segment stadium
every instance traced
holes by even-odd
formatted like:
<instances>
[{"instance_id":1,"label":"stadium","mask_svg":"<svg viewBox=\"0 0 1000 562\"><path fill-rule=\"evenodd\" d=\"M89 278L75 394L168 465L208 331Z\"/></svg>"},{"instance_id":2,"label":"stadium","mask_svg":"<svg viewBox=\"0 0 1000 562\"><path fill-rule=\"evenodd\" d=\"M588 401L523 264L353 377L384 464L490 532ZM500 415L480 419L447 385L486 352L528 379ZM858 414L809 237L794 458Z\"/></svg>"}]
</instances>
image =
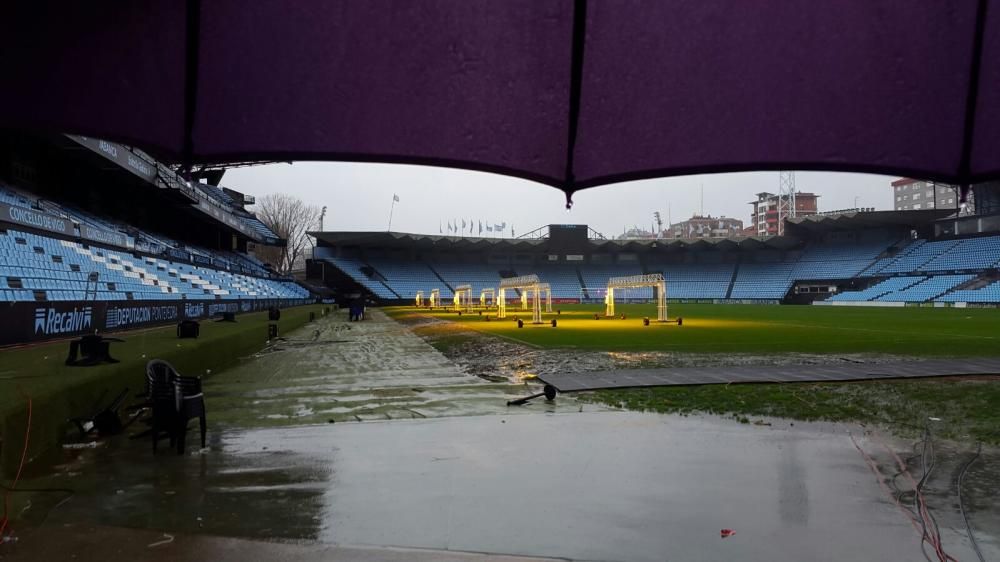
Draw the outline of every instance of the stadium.
<instances>
[{"instance_id":1,"label":"stadium","mask_svg":"<svg viewBox=\"0 0 1000 562\"><path fill-rule=\"evenodd\" d=\"M1000 558L1000 209L1000 13L986 0L949 5L852 0L837 4L635 3L612 8L588 0L240 3L188 1L152 4L22 3L0 22L0 42L9 80L0 98L0 560L364 560L374 562L608 560L982 560Z\"/></svg>"},{"instance_id":2,"label":"stadium","mask_svg":"<svg viewBox=\"0 0 1000 562\"><path fill-rule=\"evenodd\" d=\"M452 300L455 286L470 284L475 298L485 289L497 289L501 279L534 273L551 285L551 297L562 304L603 302L609 277L661 273L668 283L666 297L671 302L893 306L994 306L1000 303L1000 224L990 225L997 218L987 215L985 231L981 215L955 219L951 210L897 212L852 212L790 219L785 236L689 240L611 240L583 225L551 225L515 239L407 235L403 233L319 232L311 272L342 292L362 291L386 304L412 304L417 291L439 290L443 300ZM653 289L638 289L624 296L627 301L653 301ZM979 202L998 197L995 187L983 188ZM964 236L945 234L966 231Z\"/></svg>"}]
</instances>

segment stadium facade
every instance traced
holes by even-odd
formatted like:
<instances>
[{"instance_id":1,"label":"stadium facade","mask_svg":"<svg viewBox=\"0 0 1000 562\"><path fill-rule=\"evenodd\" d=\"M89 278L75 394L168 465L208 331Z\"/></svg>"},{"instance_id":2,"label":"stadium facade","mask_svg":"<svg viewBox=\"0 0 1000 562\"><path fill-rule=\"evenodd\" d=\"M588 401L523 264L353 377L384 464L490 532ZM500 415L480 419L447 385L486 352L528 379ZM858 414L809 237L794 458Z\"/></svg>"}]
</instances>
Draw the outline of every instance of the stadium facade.
<instances>
[{"instance_id":1,"label":"stadium facade","mask_svg":"<svg viewBox=\"0 0 1000 562\"><path fill-rule=\"evenodd\" d=\"M451 297L454 286L471 283L474 294L497 285L502 278L535 273L551 286L555 300L581 302L601 300L609 277L662 272L667 281L667 297L672 301L731 303L806 303L875 306L929 305L934 306L993 306L1000 302L1000 216L956 217L951 210L922 210L899 212L890 211L813 215L788 219L786 235L721 239L611 240L589 237L587 225L551 225L543 238L500 239L423 235L387 232L316 232L317 243L309 274L344 292L361 291L385 303L412 302L416 292L439 289L443 298ZM632 293L636 299L653 299L651 288Z\"/></svg>"},{"instance_id":2,"label":"stadium facade","mask_svg":"<svg viewBox=\"0 0 1000 562\"><path fill-rule=\"evenodd\" d=\"M309 289L279 275L247 251L253 245L280 245L285 243L245 208L254 198L209 183L185 181L170 168L138 150L102 140L64 135L41 137L9 133L0 138L0 304L4 321L0 325L0 345L12 344L154 325L313 302ZM222 172L211 172L217 182Z\"/></svg>"}]
</instances>

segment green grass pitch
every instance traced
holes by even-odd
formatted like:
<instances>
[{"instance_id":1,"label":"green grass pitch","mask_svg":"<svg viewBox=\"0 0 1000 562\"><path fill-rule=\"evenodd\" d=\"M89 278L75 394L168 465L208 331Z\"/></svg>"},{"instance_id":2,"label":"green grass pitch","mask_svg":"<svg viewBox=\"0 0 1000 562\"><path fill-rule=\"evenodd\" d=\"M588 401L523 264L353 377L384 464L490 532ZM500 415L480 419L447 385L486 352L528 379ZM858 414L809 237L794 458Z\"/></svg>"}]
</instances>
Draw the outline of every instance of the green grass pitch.
<instances>
[{"instance_id":1,"label":"green grass pitch","mask_svg":"<svg viewBox=\"0 0 1000 562\"><path fill-rule=\"evenodd\" d=\"M451 309L428 310L402 306L390 309L391 315L424 314L458 323L481 332L515 339L534 346L615 351L661 351L703 353L877 353L923 356L976 356L1000 354L1000 309L980 309L908 307L896 308L748 305L670 304L668 308L670 318L683 317L683 325L654 323L644 327L643 317L656 318L655 305L616 305L616 318L604 318L604 305L554 305L552 313L543 313L544 325L530 325L531 311L521 311L519 305L507 307L507 320L496 320L494 311L459 315ZM524 328L517 328L515 316L525 321ZM557 319L557 328L550 327L551 319Z\"/></svg>"}]
</instances>

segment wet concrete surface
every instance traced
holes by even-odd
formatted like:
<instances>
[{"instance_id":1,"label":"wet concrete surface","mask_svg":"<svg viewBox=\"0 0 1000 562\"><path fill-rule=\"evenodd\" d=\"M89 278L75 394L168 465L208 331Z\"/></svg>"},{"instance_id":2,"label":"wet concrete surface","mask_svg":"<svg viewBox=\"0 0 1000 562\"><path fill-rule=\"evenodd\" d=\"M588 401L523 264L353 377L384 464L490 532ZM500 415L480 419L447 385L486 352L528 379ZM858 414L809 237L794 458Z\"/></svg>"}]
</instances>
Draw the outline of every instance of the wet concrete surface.
<instances>
[{"instance_id":1,"label":"wet concrete surface","mask_svg":"<svg viewBox=\"0 0 1000 562\"><path fill-rule=\"evenodd\" d=\"M0 546L0 559L28 560L189 559L234 560L327 559L410 560L467 559L470 552L598 560L921 560L920 537L886 489L906 490L888 451L897 450L918 479L923 459L907 453L912 443L864 437L859 426L774 421L773 426L757 426L716 418L583 410L575 400L537 401L523 408L506 408L505 400L538 387L517 382L529 369L522 360L496 361L505 382L487 382L444 356L397 323L376 314L375 320L347 326L335 318L309 325L238 368L211 377L205 382L210 424L208 448L179 456L164 451L153 457L148 443L121 436L100 442L95 448L70 449L49 476L29 479L23 487L71 487L73 495L35 494L18 521L19 544ZM957 504L957 477L969 450L941 442L923 492L940 526L945 549L959 560L975 560ZM989 448L969 472L964 489L965 505L987 559L1000 559L1000 499L995 483L1000 481L1000 452ZM884 475L881 484L847 435L853 431ZM155 545L165 532L176 537L176 543ZM737 531L731 538L720 538L723 527Z\"/></svg>"},{"instance_id":2,"label":"wet concrete surface","mask_svg":"<svg viewBox=\"0 0 1000 562\"><path fill-rule=\"evenodd\" d=\"M841 425L756 426L716 419L619 412L466 417L229 431L216 435L208 449L185 456L164 455L151 462L146 445L120 439L108 446L76 452L77 460L59 469L67 476L59 482L77 487L79 493L50 514L38 531L81 523L257 539L310 540L325 544L386 546L599 560L921 560L919 535L881 488ZM1000 555L995 508L995 463L988 461L968 479L969 492L982 497L969 505L981 545L992 559ZM972 558L951 497L944 490L936 509L946 549L960 560ZM878 456L880 443L861 437L865 448ZM721 539L722 528L735 529L735 537Z\"/></svg>"},{"instance_id":3,"label":"wet concrete surface","mask_svg":"<svg viewBox=\"0 0 1000 562\"><path fill-rule=\"evenodd\" d=\"M12 562L43 561L50 562L96 560L106 561L139 560L146 562L164 562L180 560L193 560L217 562L525 562L546 562L554 559L520 557L423 549L408 549L381 547L357 547L333 545L311 542L271 542L200 535L169 534L160 532L87 525L71 525L61 528L28 535L23 542L4 553L0 551L0 559Z\"/></svg>"},{"instance_id":4,"label":"wet concrete surface","mask_svg":"<svg viewBox=\"0 0 1000 562\"><path fill-rule=\"evenodd\" d=\"M541 385L514 372L489 381L465 371L408 329L373 309L365 322L347 322L344 310L319 320L276 341L235 368L211 376L205 382L205 394L210 397L210 418L217 427L246 427L438 417L507 413L506 401L539 391ZM547 411L600 410L601 406L567 401L544 406Z\"/></svg>"}]
</instances>

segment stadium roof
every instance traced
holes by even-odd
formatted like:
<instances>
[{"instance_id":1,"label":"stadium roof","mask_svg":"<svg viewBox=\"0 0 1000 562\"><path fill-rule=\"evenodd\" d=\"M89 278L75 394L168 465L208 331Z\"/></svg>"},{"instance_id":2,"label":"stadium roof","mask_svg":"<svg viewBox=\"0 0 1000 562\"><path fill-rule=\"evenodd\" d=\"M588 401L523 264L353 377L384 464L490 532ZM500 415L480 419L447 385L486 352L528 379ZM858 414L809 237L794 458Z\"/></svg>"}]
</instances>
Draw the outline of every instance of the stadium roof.
<instances>
[{"instance_id":1,"label":"stadium roof","mask_svg":"<svg viewBox=\"0 0 1000 562\"><path fill-rule=\"evenodd\" d=\"M319 245L377 247L408 247L471 251L482 249L548 250L550 241L546 238L490 238L415 234L395 232L309 232L318 239ZM656 249L733 249L737 248L756 249L769 247L778 249L794 247L801 242L798 238L787 236L765 238L747 237L716 239L632 239L620 240L591 238L587 240L587 247L579 249L593 252L608 251L646 251ZM571 251L560 247L561 254Z\"/></svg>"},{"instance_id":2,"label":"stadium roof","mask_svg":"<svg viewBox=\"0 0 1000 562\"><path fill-rule=\"evenodd\" d=\"M786 219L790 225L810 231L845 230L854 230L868 228L890 226L917 228L929 225L939 220L956 214L956 209L929 209L925 210L850 212L828 215L817 214Z\"/></svg>"},{"instance_id":3,"label":"stadium roof","mask_svg":"<svg viewBox=\"0 0 1000 562\"><path fill-rule=\"evenodd\" d=\"M13 84L0 90L0 126L73 133L120 141L183 164L254 161L328 160L439 165L496 172L538 181L567 191L621 181L672 175L749 170L805 169L884 173L964 184L1000 178L1000 9L987 10L988 0L957 2L874 0L807 2L662 1L618 5L582 0L511 0L506 2L301 0L292 11L285 2L39 2L15 2L0 20L0 50Z\"/></svg>"}]
</instances>

